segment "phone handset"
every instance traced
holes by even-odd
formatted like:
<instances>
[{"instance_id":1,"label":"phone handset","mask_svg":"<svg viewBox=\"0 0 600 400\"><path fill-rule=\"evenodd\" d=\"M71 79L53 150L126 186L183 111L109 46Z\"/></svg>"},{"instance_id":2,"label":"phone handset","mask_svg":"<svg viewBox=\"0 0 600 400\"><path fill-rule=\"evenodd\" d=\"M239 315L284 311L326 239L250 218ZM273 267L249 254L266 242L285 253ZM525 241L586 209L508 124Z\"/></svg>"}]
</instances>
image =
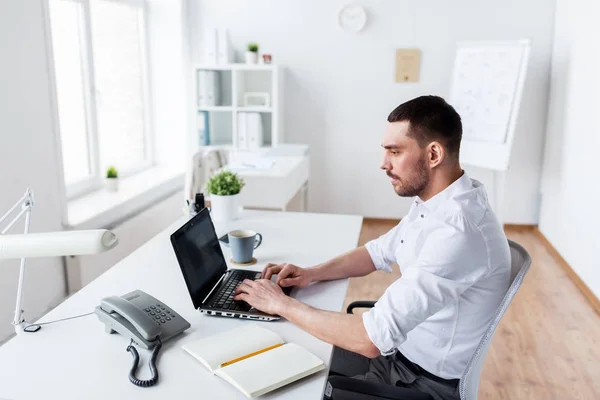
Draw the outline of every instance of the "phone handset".
<instances>
[{"instance_id":1,"label":"phone handset","mask_svg":"<svg viewBox=\"0 0 600 400\"><path fill-rule=\"evenodd\" d=\"M111 313L115 312L128 321L137 331L141 337L147 341L153 341L161 334L161 330L154 320L141 309L121 297L115 296L109 296L101 300L100 308L107 313Z\"/></svg>"}]
</instances>

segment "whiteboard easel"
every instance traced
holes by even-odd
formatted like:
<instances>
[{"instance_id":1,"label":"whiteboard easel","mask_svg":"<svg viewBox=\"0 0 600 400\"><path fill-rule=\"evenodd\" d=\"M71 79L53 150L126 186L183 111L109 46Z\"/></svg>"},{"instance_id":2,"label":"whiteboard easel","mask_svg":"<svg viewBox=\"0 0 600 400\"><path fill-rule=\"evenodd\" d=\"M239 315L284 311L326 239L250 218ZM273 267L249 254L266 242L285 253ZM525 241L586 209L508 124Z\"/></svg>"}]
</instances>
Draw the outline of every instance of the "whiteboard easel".
<instances>
[{"instance_id":1,"label":"whiteboard easel","mask_svg":"<svg viewBox=\"0 0 600 400\"><path fill-rule=\"evenodd\" d=\"M525 80L530 48L530 40L495 42L464 42L458 44L449 99L449 103L454 106L461 117L463 125L463 139L461 143L460 161L465 164L494 171L493 208L498 218L502 222L501 207L504 196L506 173L509 167L514 134Z\"/></svg>"}]
</instances>

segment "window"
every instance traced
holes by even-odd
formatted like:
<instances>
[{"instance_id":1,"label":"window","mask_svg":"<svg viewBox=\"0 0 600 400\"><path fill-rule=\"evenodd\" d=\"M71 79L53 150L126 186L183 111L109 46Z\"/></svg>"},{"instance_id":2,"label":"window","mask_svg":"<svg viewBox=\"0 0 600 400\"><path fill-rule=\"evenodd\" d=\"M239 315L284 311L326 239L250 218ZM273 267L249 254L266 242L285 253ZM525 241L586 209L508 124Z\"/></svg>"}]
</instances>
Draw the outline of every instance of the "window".
<instances>
[{"instance_id":1,"label":"window","mask_svg":"<svg viewBox=\"0 0 600 400\"><path fill-rule=\"evenodd\" d=\"M77 196L101 187L105 169L112 164L117 168L121 177L129 175L149 167L153 164L151 138L148 119L149 109L145 31L145 3L140 0L49 0L54 67L65 185L68 197Z\"/></svg>"}]
</instances>

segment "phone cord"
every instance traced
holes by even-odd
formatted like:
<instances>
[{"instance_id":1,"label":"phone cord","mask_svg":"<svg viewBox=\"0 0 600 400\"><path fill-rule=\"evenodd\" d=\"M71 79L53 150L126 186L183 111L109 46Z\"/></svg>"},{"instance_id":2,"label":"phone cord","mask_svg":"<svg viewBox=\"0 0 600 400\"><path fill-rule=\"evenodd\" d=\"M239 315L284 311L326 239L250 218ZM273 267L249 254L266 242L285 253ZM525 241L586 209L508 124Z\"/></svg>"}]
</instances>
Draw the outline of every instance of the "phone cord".
<instances>
[{"instance_id":1,"label":"phone cord","mask_svg":"<svg viewBox=\"0 0 600 400\"><path fill-rule=\"evenodd\" d=\"M142 380L138 379L135 375L138 367L139 359L139 355L136 349L133 345L133 339L130 344L126 350L132 354L133 358L133 364L131 369L129 373L129 378L130 382L137 386L142 387L150 387L154 385L158 382L159 375L156 366L156 361L160 350L162 346L162 344L159 337L158 342L154 348L152 352L149 364L149 368L152 374L151 378L147 380Z\"/></svg>"}]
</instances>

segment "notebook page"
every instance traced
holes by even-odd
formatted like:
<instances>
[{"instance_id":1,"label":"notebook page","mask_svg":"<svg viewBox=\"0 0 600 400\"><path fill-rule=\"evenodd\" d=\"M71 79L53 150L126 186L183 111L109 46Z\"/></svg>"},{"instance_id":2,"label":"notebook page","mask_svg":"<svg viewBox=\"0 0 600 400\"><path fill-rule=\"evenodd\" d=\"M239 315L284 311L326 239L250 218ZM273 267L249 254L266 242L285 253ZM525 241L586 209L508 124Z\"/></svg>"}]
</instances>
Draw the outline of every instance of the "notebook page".
<instances>
[{"instance_id":1,"label":"notebook page","mask_svg":"<svg viewBox=\"0 0 600 400\"><path fill-rule=\"evenodd\" d=\"M280 343L285 343L283 339L277 334L269 330L250 323L244 325L232 330L207 337L194 342L183 345L183 349L189 353L213 372L223 363Z\"/></svg>"},{"instance_id":2,"label":"notebook page","mask_svg":"<svg viewBox=\"0 0 600 400\"><path fill-rule=\"evenodd\" d=\"M295 381L325 368L323 361L305 349L293 343L289 343L284 345L244 360L219 369L215 373L233 385L248 397L256 397Z\"/></svg>"}]
</instances>

